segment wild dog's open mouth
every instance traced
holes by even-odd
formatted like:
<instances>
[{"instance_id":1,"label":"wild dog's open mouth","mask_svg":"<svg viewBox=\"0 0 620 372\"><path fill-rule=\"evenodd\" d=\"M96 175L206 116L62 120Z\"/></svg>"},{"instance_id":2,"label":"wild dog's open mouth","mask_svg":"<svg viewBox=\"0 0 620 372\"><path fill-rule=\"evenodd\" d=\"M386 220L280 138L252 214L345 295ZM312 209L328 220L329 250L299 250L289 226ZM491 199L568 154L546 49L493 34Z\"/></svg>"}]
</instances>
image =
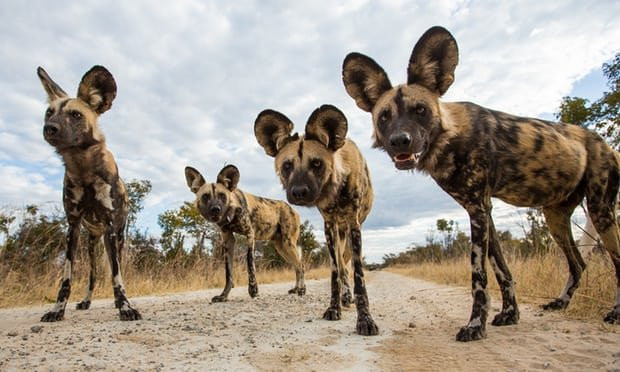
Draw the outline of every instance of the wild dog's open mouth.
<instances>
[{"instance_id":1,"label":"wild dog's open mouth","mask_svg":"<svg viewBox=\"0 0 620 372\"><path fill-rule=\"evenodd\" d=\"M417 164L423 152L419 152L417 153L400 153L396 154L393 158L396 168L405 170L406 169L410 169L414 168Z\"/></svg>"}]
</instances>

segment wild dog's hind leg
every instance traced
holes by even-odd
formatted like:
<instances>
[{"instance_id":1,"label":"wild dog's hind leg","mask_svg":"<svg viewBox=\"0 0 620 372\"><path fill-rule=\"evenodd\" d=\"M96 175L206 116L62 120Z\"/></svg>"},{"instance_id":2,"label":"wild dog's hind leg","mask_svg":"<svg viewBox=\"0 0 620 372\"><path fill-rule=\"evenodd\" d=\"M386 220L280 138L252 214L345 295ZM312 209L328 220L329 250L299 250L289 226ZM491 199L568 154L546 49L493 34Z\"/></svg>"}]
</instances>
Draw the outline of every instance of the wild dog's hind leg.
<instances>
[{"instance_id":1,"label":"wild dog's hind leg","mask_svg":"<svg viewBox=\"0 0 620 372\"><path fill-rule=\"evenodd\" d=\"M581 275L585 269L586 265L580 253L572 235L570 218L574 209L578 204L583 194L577 193L578 197L572 197L562 204L544 207L543 211L547 225L552 236L556 243L560 246L566 257L569 269L569 275L564 289L558 298L542 306L544 310L554 310L563 309L567 307L575 291L578 287Z\"/></svg>"},{"instance_id":2,"label":"wild dog's hind leg","mask_svg":"<svg viewBox=\"0 0 620 372\"><path fill-rule=\"evenodd\" d=\"M67 234L67 247L65 257L65 267L60 289L58 293L57 299L53 309L45 314L40 320L44 322L53 322L63 320L66 306L71 290L71 283L73 261L76 250L79 244L79 232L80 220L73 220L69 220L69 226Z\"/></svg>"},{"instance_id":3,"label":"wild dog's hind leg","mask_svg":"<svg viewBox=\"0 0 620 372\"><path fill-rule=\"evenodd\" d=\"M221 294L212 298L212 302L223 302L227 301L227 298L230 291L234 284L233 269L234 251L235 239L233 233L228 231L221 231L221 239L220 243L223 248L225 260L225 269L226 281L225 286Z\"/></svg>"},{"instance_id":4,"label":"wild dog's hind leg","mask_svg":"<svg viewBox=\"0 0 620 372\"><path fill-rule=\"evenodd\" d=\"M84 299L76 305L76 309L80 310L84 310L89 309L94 288L96 279L97 271L97 254L96 247L101 238L101 235L97 235L89 234L88 250L90 269L89 278Z\"/></svg>"},{"instance_id":5,"label":"wild dog's hind leg","mask_svg":"<svg viewBox=\"0 0 620 372\"><path fill-rule=\"evenodd\" d=\"M619 188L620 176L618 166L614 159L603 159L608 162L601 168L609 170L606 172L598 172L590 182L587 193L587 198L588 212L605 248L609 253L615 268L617 284L616 299L613 309L603 318L605 322L613 324L620 324L620 237L616 215L617 196Z\"/></svg>"},{"instance_id":6,"label":"wild dog's hind leg","mask_svg":"<svg viewBox=\"0 0 620 372\"><path fill-rule=\"evenodd\" d=\"M327 320L341 320L340 286L338 260L337 256L341 252L337 252L337 248L334 240L337 239L338 229L335 223L328 222L326 221L324 225L325 236L327 245L331 259L331 294L330 305L324 313L323 318Z\"/></svg>"},{"instance_id":7,"label":"wild dog's hind leg","mask_svg":"<svg viewBox=\"0 0 620 372\"><path fill-rule=\"evenodd\" d=\"M306 293L306 288L304 280L304 266L303 264L301 250L297 247L296 242L292 241L290 236L280 236L274 241L275 243L276 251L295 269L296 279L295 287L288 291L289 294L298 294L300 297Z\"/></svg>"},{"instance_id":8,"label":"wild dog's hind leg","mask_svg":"<svg viewBox=\"0 0 620 372\"><path fill-rule=\"evenodd\" d=\"M502 253L500 243L492 219L489 220L489 236L490 234L488 257L494 272L502 294L502 311L493 318L492 325L499 326L517 324L519 320L519 312L515 295L514 281Z\"/></svg>"},{"instance_id":9,"label":"wild dog's hind leg","mask_svg":"<svg viewBox=\"0 0 620 372\"><path fill-rule=\"evenodd\" d=\"M126 295L122 278L120 267L119 255L121 251L120 248L124 242L124 225L116 229L111 226L107 226L104 236L104 244L107 252L112 273L113 286L115 301L115 305L119 310L120 320L129 321L138 320L142 319L141 315L138 310L133 308Z\"/></svg>"},{"instance_id":10,"label":"wild dog's hind leg","mask_svg":"<svg viewBox=\"0 0 620 372\"><path fill-rule=\"evenodd\" d=\"M354 285L355 301L358 315L356 327L357 333L361 335L377 335L379 330L370 313L369 308L369 303L364 279L364 275L362 265L362 246L361 231L359 225L350 229L354 272Z\"/></svg>"}]
</instances>

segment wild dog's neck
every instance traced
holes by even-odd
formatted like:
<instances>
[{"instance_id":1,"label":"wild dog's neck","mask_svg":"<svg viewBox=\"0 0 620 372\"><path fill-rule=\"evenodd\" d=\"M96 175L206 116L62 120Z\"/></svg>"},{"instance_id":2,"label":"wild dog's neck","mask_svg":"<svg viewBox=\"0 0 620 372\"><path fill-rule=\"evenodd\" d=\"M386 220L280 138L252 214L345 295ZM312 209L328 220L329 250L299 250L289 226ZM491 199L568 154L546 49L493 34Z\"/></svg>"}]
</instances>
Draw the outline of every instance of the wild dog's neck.
<instances>
[{"instance_id":1,"label":"wild dog's neck","mask_svg":"<svg viewBox=\"0 0 620 372\"><path fill-rule=\"evenodd\" d=\"M463 109L460 105L452 103L439 103L440 120L439 125L431 132L429 140L429 148L427 152L420 161L417 166L418 170L428 173L435 178L433 171L436 167L438 162L446 156L447 146L455 137L463 135L463 121L465 113Z\"/></svg>"},{"instance_id":2,"label":"wild dog's neck","mask_svg":"<svg viewBox=\"0 0 620 372\"><path fill-rule=\"evenodd\" d=\"M79 179L88 182L91 175L101 173L113 177L118 175L118 172L115 160L112 154L107 148L105 142L100 142L89 146L85 148L81 148L77 147L63 150L59 152L65 165L65 173L73 179Z\"/></svg>"},{"instance_id":3,"label":"wild dog's neck","mask_svg":"<svg viewBox=\"0 0 620 372\"><path fill-rule=\"evenodd\" d=\"M342 164L342 156L340 152L342 150L338 150L334 155L333 169L328 181L323 186L317 204L318 208L322 210L332 208L339 199L341 192L346 186L348 175L345 171Z\"/></svg>"}]
</instances>

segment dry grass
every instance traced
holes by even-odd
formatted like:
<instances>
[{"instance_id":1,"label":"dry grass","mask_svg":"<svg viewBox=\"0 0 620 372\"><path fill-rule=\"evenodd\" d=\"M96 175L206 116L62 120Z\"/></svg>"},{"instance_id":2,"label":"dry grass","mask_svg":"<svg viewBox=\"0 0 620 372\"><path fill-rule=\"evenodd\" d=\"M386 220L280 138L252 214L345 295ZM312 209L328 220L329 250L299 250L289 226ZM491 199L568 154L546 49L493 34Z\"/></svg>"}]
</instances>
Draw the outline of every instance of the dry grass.
<instances>
[{"instance_id":1,"label":"dry grass","mask_svg":"<svg viewBox=\"0 0 620 372\"><path fill-rule=\"evenodd\" d=\"M536 304L543 304L555 298L563 288L568 274L568 270L565 258L561 253L552 252L542 257L537 257L522 259L509 259L508 264L516 283L516 292L518 301ZM616 291L615 272L612 264L607 254L595 254L589 259L587 268L569 306L564 312L570 317L587 320L600 320L613 307ZM463 257L456 260L439 263L428 263L394 267L387 269L394 272L443 284L461 286L471 288L471 269L469 257ZM487 267L489 275L489 288L497 304L501 297L498 286L491 269Z\"/></svg>"},{"instance_id":2,"label":"dry grass","mask_svg":"<svg viewBox=\"0 0 620 372\"><path fill-rule=\"evenodd\" d=\"M125 265L123 272L123 278L129 298L147 295L157 295L213 288L224 288L225 278L223 265L210 262L203 261L195 264L190 268L183 267L165 266L161 269L148 272L141 272ZM0 284L0 308L5 308L55 302L62 274L62 267L52 267L43 273L10 271L6 275ZM113 294L109 267L106 259L102 257L99 263L98 277L93 298L113 298ZM257 267L257 280L259 285L277 282L295 281L295 272L288 268L268 270ZM83 295L87 285L88 272L84 263L77 261L73 274L71 301L79 301ZM236 263L234 267L234 273L236 287L247 285L247 274L244 263ZM328 276L330 271L328 267L320 267L306 271L305 280L324 278Z\"/></svg>"}]
</instances>

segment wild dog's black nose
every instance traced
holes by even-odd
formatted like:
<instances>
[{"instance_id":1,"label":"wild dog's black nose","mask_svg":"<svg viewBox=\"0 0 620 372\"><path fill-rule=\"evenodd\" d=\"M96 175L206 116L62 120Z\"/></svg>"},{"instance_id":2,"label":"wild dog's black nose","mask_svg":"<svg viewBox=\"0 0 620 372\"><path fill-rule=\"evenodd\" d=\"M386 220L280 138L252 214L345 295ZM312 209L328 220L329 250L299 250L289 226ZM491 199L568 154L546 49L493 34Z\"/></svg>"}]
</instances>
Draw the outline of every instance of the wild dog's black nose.
<instances>
[{"instance_id":1,"label":"wild dog's black nose","mask_svg":"<svg viewBox=\"0 0 620 372\"><path fill-rule=\"evenodd\" d=\"M55 125L51 124L46 124L44 127L44 135L49 137L53 136L57 134L59 130L59 127Z\"/></svg>"},{"instance_id":2,"label":"wild dog's black nose","mask_svg":"<svg viewBox=\"0 0 620 372\"><path fill-rule=\"evenodd\" d=\"M293 186L291 189L291 194L295 199L302 200L306 199L308 197L310 190L308 186L306 185L299 185L297 186Z\"/></svg>"},{"instance_id":3,"label":"wild dog's black nose","mask_svg":"<svg viewBox=\"0 0 620 372\"><path fill-rule=\"evenodd\" d=\"M219 205L215 205L210 208L210 213L213 215L219 215L221 212L221 207Z\"/></svg>"},{"instance_id":4,"label":"wild dog's black nose","mask_svg":"<svg viewBox=\"0 0 620 372\"><path fill-rule=\"evenodd\" d=\"M402 132L394 134L393 134L389 136L389 142L391 146L397 149L401 149L406 148L410 145L412 140L410 135L406 132Z\"/></svg>"}]
</instances>

